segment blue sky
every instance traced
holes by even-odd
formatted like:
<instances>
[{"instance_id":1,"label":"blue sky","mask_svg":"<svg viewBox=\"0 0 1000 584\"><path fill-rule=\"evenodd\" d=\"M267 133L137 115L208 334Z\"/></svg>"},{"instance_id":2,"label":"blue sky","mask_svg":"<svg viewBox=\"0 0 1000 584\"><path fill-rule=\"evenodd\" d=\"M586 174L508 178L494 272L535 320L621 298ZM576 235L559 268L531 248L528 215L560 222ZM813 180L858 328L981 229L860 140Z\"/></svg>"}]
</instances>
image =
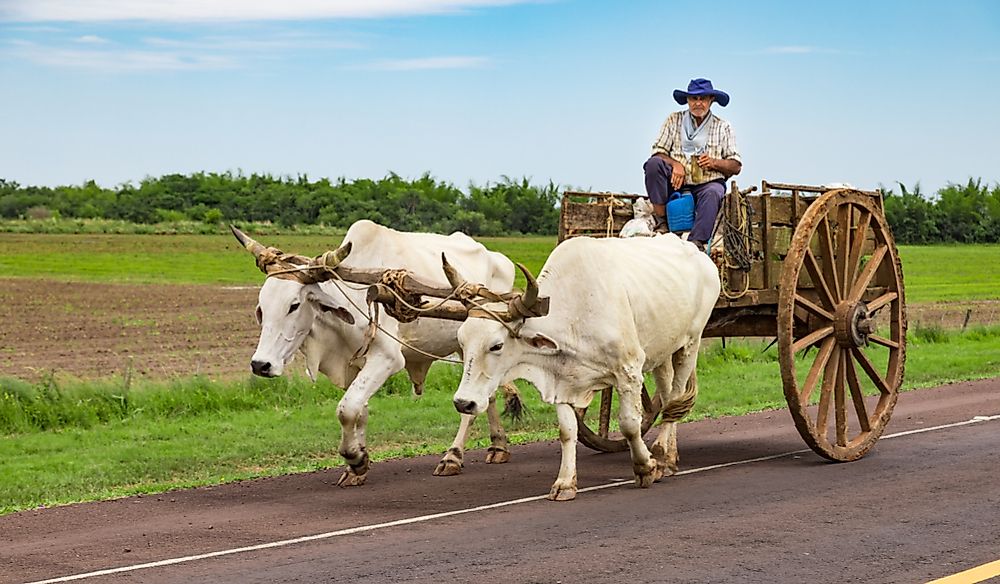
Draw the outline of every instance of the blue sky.
<instances>
[{"instance_id":1,"label":"blue sky","mask_svg":"<svg viewBox=\"0 0 1000 584\"><path fill-rule=\"evenodd\" d=\"M0 0L0 177L32 185L79 184L90 178L107 187L173 172L236 171L311 177L379 178L391 171L411 179L426 172L462 188L509 176L596 190L643 192L641 167L665 115L679 108L669 94L695 77L706 77L733 97L729 107L712 109L733 124L744 160L742 187L766 180L815 184L845 182L864 188L920 183L925 194L972 177L991 185L1000 180L1000 1L695 2L563 0L281 0Z\"/></svg>"}]
</instances>

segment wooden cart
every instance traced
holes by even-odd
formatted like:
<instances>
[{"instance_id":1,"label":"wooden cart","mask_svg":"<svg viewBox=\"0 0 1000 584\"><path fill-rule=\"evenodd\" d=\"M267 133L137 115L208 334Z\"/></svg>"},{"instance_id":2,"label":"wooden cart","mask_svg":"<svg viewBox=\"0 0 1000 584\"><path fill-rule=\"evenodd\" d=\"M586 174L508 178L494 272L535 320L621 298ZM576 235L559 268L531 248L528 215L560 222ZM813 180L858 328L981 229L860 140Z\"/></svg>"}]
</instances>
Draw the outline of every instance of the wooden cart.
<instances>
[{"instance_id":1,"label":"wooden cart","mask_svg":"<svg viewBox=\"0 0 1000 584\"><path fill-rule=\"evenodd\" d=\"M704 337L776 337L784 393L795 425L805 442L820 455L835 462L857 460L873 447L889 420L903 379L907 328L902 271L898 254L884 211L880 192L774 183L764 181L758 194L755 187L741 192L734 181L720 213L716 236L724 245L713 245L712 257L720 269L722 291L705 330ZM632 204L639 194L566 192L562 200L559 241L578 236L615 237L632 216ZM626 450L626 440L611 435L612 389L603 391L596 421L581 417L579 440L589 447L603 451ZM654 424L660 409L649 396L644 396L643 434Z\"/></svg>"}]
</instances>

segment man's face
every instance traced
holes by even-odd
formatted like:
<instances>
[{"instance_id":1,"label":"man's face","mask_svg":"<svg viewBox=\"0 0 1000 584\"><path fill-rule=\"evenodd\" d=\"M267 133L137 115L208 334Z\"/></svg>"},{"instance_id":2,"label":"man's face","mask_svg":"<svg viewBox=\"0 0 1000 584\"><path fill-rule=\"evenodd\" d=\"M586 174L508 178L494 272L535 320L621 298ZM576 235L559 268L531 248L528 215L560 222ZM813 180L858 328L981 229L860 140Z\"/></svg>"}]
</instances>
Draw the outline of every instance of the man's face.
<instances>
[{"instance_id":1,"label":"man's face","mask_svg":"<svg viewBox=\"0 0 1000 584\"><path fill-rule=\"evenodd\" d=\"M688 106L692 116L700 119L706 116L710 108L711 104L714 100L713 96L701 95L703 96L688 96L687 99Z\"/></svg>"}]
</instances>

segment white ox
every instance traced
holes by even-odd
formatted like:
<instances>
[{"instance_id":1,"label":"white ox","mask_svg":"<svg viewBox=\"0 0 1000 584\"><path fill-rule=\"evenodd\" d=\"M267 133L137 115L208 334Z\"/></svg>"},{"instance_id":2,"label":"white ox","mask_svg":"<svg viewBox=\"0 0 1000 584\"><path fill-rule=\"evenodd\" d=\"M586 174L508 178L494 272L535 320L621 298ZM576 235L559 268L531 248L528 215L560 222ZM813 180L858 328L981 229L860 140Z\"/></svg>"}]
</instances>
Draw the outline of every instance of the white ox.
<instances>
[{"instance_id":1,"label":"white ox","mask_svg":"<svg viewBox=\"0 0 1000 584\"><path fill-rule=\"evenodd\" d=\"M504 314L511 322L505 323L473 311L458 332L464 356L464 373L453 402L461 413L476 414L483 410L500 383L522 378L536 385L544 401L555 404L559 421L562 458L559 474L549 493L549 500L569 500L576 497L576 446L578 422L574 409L586 407L598 391L610 386L618 389L620 429L629 443L636 485L643 488L677 471L676 423L693 408L698 389L693 377L702 334L720 291L719 273L707 255L671 234L648 238L611 239L575 238L560 244L547 259L535 286L531 282L524 301L529 306L539 295L551 299L547 316L525 319ZM663 413L659 433L650 451L641 437L643 373L652 370Z\"/></svg>"},{"instance_id":2,"label":"white ox","mask_svg":"<svg viewBox=\"0 0 1000 584\"><path fill-rule=\"evenodd\" d=\"M405 368L414 386L414 393L420 394L433 357L426 355L447 356L460 349L457 340L458 322L425 318L402 324L384 312L379 319L381 329L366 339L369 327L365 287L330 282L330 272L306 268L310 258L285 254L275 248L266 248L233 227L234 236L257 258L258 267L269 276L261 287L256 314L262 331L250 364L254 373L266 377L280 376L297 351L304 353L308 375L325 374L334 384L347 389L336 409L342 430L339 452L349 465L337 484L344 486L362 485L370 468L365 435L368 401L391 375ZM445 288L448 284L441 271L442 252L456 265L498 293L511 291L515 272L511 261L500 253L492 252L463 233L448 235L399 232L364 219L351 225L338 252L332 252L343 267L373 270L392 268L407 270L424 283ZM452 475L461 472L464 446L474 415L463 414L455 440L435 469L434 475ZM498 463L509 461L509 451L495 403L491 398L488 410L492 443L485 462ZM368 342L367 351L359 356L359 350Z\"/></svg>"}]
</instances>

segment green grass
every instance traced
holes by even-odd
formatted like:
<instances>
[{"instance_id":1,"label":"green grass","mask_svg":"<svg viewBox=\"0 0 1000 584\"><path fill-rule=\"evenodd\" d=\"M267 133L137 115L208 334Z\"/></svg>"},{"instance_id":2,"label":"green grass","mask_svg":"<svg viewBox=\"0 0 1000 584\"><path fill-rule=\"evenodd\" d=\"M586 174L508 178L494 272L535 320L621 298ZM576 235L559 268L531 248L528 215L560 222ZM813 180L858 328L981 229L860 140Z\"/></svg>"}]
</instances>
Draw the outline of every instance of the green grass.
<instances>
[{"instance_id":1,"label":"green grass","mask_svg":"<svg viewBox=\"0 0 1000 584\"><path fill-rule=\"evenodd\" d=\"M258 285L263 277L256 267L252 258L231 235L38 234L0 233L0 272L4 277L43 278L78 281L180 284ZM524 237L520 238L481 238L485 246L526 264L536 275L555 243L554 237ZM314 256L338 246L343 236L319 235L285 235L263 236L251 232L250 235L266 245L277 247L286 252ZM523 286L523 277L518 273L518 282Z\"/></svg>"},{"instance_id":2,"label":"green grass","mask_svg":"<svg viewBox=\"0 0 1000 584\"><path fill-rule=\"evenodd\" d=\"M35 384L0 379L0 428L5 436L0 442L0 514L43 505L54 505L341 466L342 462L336 453L339 431L335 410L342 391L322 378L315 385L300 377L225 383L196 378L168 383L144 383L127 391L116 381L60 383L51 379ZM458 420L450 401L461 371L458 365L439 363L432 368L424 397L413 399L403 375L397 375L370 402L368 444L374 460L443 452L452 441ZM699 399L688 420L770 409L785 409L776 351L760 341L709 342L699 361ZM1000 369L1000 327L910 335L905 389L995 376ZM553 407L541 402L534 388L521 384L529 415L519 422L504 421L513 444L558 437ZM473 448L485 448L489 439L485 421L478 420L472 434ZM414 470L430 473L431 468Z\"/></svg>"},{"instance_id":3,"label":"green grass","mask_svg":"<svg viewBox=\"0 0 1000 584\"><path fill-rule=\"evenodd\" d=\"M230 235L25 234L0 232L0 273L5 277L44 278L106 282L258 285L262 279L251 258ZM1000 245L967 245L901 246L907 301L911 303L946 301L1000 299ZM555 237L480 238L487 247L525 264L536 275L556 243ZM249 231L250 235L267 245L278 247L288 252L314 256L337 246L343 237L339 235L266 235ZM517 286L523 286L523 278L518 273Z\"/></svg>"},{"instance_id":4,"label":"green grass","mask_svg":"<svg viewBox=\"0 0 1000 584\"><path fill-rule=\"evenodd\" d=\"M903 266L904 281L907 303L1000 299L1000 244L901 246L899 250Z\"/></svg>"}]
</instances>

